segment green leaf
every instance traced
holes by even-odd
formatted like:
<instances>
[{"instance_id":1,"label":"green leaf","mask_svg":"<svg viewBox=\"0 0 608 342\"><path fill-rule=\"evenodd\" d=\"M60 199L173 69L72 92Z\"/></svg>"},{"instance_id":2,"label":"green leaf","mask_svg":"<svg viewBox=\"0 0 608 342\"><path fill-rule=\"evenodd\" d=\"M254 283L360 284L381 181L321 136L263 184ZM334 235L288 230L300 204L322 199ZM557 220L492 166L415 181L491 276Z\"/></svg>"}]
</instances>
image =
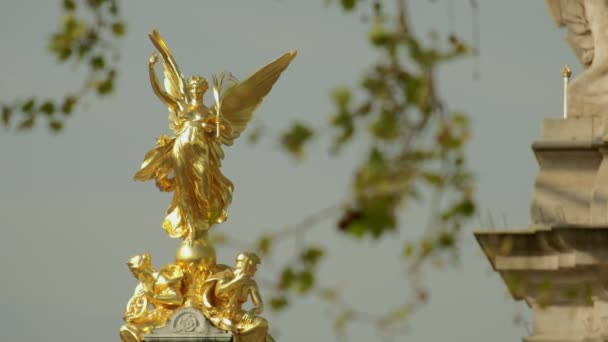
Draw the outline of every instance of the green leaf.
<instances>
[{"instance_id":1,"label":"green leaf","mask_svg":"<svg viewBox=\"0 0 608 342\"><path fill-rule=\"evenodd\" d=\"M63 128L63 124L61 121L55 120L51 120L48 125L51 130L56 133L60 132Z\"/></svg>"},{"instance_id":2,"label":"green leaf","mask_svg":"<svg viewBox=\"0 0 608 342\"><path fill-rule=\"evenodd\" d=\"M408 74L405 74L401 79L404 86L404 92L405 98L408 103L417 103L420 91L423 86L423 83L421 79Z\"/></svg>"},{"instance_id":3,"label":"green leaf","mask_svg":"<svg viewBox=\"0 0 608 342\"><path fill-rule=\"evenodd\" d=\"M82 44L78 46L77 53L78 58L81 59L90 51L90 46L85 44Z\"/></svg>"},{"instance_id":4,"label":"green leaf","mask_svg":"<svg viewBox=\"0 0 608 342\"><path fill-rule=\"evenodd\" d=\"M301 158L303 155L303 145L313 137L313 131L308 127L299 123L297 123L292 126L290 130L283 134L281 141L284 148L294 156Z\"/></svg>"},{"instance_id":5,"label":"green leaf","mask_svg":"<svg viewBox=\"0 0 608 342\"><path fill-rule=\"evenodd\" d=\"M111 27L112 31L115 36L120 37L124 36L126 32L126 27L124 23L122 22L117 22L111 25L113 26Z\"/></svg>"},{"instance_id":6,"label":"green leaf","mask_svg":"<svg viewBox=\"0 0 608 342\"><path fill-rule=\"evenodd\" d=\"M475 205L473 201L470 198L466 197L455 205L454 208L454 212L462 216L469 217L473 215L475 211Z\"/></svg>"},{"instance_id":7,"label":"green leaf","mask_svg":"<svg viewBox=\"0 0 608 342\"><path fill-rule=\"evenodd\" d=\"M357 220L350 223L347 228L347 232L354 237L360 239L362 239L366 234L369 230L367 225L363 222L361 220Z\"/></svg>"},{"instance_id":8,"label":"green leaf","mask_svg":"<svg viewBox=\"0 0 608 342\"><path fill-rule=\"evenodd\" d=\"M110 93L114 90L113 82L112 79L107 79L107 80L100 82L97 86L97 91L99 95L106 95Z\"/></svg>"},{"instance_id":9,"label":"green leaf","mask_svg":"<svg viewBox=\"0 0 608 342\"><path fill-rule=\"evenodd\" d=\"M467 114L458 112L454 113L453 112L452 120L453 124L461 126L468 126L469 122L469 118Z\"/></svg>"},{"instance_id":10,"label":"green leaf","mask_svg":"<svg viewBox=\"0 0 608 342\"><path fill-rule=\"evenodd\" d=\"M455 245L455 240L454 233L448 232L443 232L439 234L437 241L437 243L439 247L444 249L451 248Z\"/></svg>"},{"instance_id":11,"label":"green leaf","mask_svg":"<svg viewBox=\"0 0 608 342\"><path fill-rule=\"evenodd\" d=\"M373 135L377 138L384 140L393 140L397 138L401 135L400 130L400 126L395 113L387 111L383 111L377 120L371 125L370 129Z\"/></svg>"},{"instance_id":12,"label":"green leaf","mask_svg":"<svg viewBox=\"0 0 608 342\"><path fill-rule=\"evenodd\" d=\"M351 90L345 87L338 87L333 90L332 95L333 100L336 105L340 108L346 108L350 102L351 98Z\"/></svg>"},{"instance_id":13,"label":"green leaf","mask_svg":"<svg viewBox=\"0 0 608 342\"><path fill-rule=\"evenodd\" d=\"M375 146L371 149L368 161L368 165L373 168L377 170L377 169L384 170L386 166L386 161L383 153Z\"/></svg>"},{"instance_id":14,"label":"green leaf","mask_svg":"<svg viewBox=\"0 0 608 342\"><path fill-rule=\"evenodd\" d=\"M32 115L20 122L17 128L19 130L28 130L33 128L35 121L35 116Z\"/></svg>"},{"instance_id":15,"label":"green leaf","mask_svg":"<svg viewBox=\"0 0 608 342\"><path fill-rule=\"evenodd\" d=\"M446 222L453 219L461 217L467 218L470 217L474 214L476 209L475 204L472 199L466 196L459 201L455 203L449 208L443 212L442 211L441 217L442 221Z\"/></svg>"},{"instance_id":16,"label":"green leaf","mask_svg":"<svg viewBox=\"0 0 608 342\"><path fill-rule=\"evenodd\" d=\"M119 11L118 5L117 4L115 0L112 0L110 4L109 10L111 14L115 16L118 15Z\"/></svg>"},{"instance_id":17,"label":"green leaf","mask_svg":"<svg viewBox=\"0 0 608 342\"><path fill-rule=\"evenodd\" d=\"M422 173L422 176L427 183L435 187L441 187L444 185L445 181L443 177L439 174L434 172L427 171Z\"/></svg>"},{"instance_id":18,"label":"green leaf","mask_svg":"<svg viewBox=\"0 0 608 342\"><path fill-rule=\"evenodd\" d=\"M259 239L257 243L257 250L260 254L265 255L269 253L272 244L272 240L271 236L264 234Z\"/></svg>"},{"instance_id":19,"label":"green leaf","mask_svg":"<svg viewBox=\"0 0 608 342\"><path fill-rule=\"evenodd\" d=\"M288 305L289 304L288 300L285 296L281 296L279 297L274 297L270 299L270 306L273 310L278 311L285 309Z\"/></svg>"},{"instance_id":20,"label":"green leaf","mask_svg":"<svg viewBox=\"0 0 608 342\"><path fill-rule=\"evenodd\" d=\"M351 11L355 9L356 4L356 0L340 0L341 2L342 8L346 11Z\"/></svg>"},{"instance_id":21,"label":"green leaf","mask_svg":"<svg viewBox=\"0 0 608 342\"><path fill-rule=\"evenodd\" d=\"M295 273L291 267L285 267L281 273L280 282L280 283L279 287L282 289L286 289L291 287L294 282L296 278L296 274Z\"/></svg>"},{"instance_id":22,"label":"green leaf","mask_svg":"<svg viewBox=\"0 0 608 342\"><path fill-rule=\"evenodd\" d=\"M63 25L63 37L62 37L67 44L68 45L82 38L86 31L87 24L77 18L73 15L69 15L64 18Z\"/></svg>"},{"instance_id":23,"label":"green leaf","mask_svg":"<svg viewBox=\"0 0 608 342\"><path fill-rule=\"evenodd\" d=\"M2 117L1 119L4 126L6 126L8 125L10 121L10 117L12 116L12 108L7 106L3 106L2 109Z\"/></svg>"},{"instance_id":24,"label":"green leaf","mask_svg":"<svg viewBox=\"0 0 608 342\"><path fill-rule=\"evenodd\" d=\"M91 7L96 8L102 5L106 0L88 0L87 2Z\"/></svg>"},{"instance_id":25,"label":"green leaf","mask_svg":"<svg viewBox=\"0 0 608 342\"><path fill-rule=\"evenodd\" d=\"M68 59L71 55L72 53L72 49L69 47L65 47L59 51L58 57L60 61L64 61Z\"/></svg>"},{"instance_id":26,"label":"green leaf","mask_svg":"<svg viewBox=\"0 0 608 342\"><path fill-rule=\"evenodd\" d=\"M445 149L457 149L461 147L464 141L463 141L453 134L452 129L448 126L443 126L438 133L436 137L436 141L439 145Z\"/></svg>"},{"instance_id":27,"label":"green leaf","mask_svg":"<svg viewBox=\"0 0 608 342\"><path fill-rule=\"evenodd\" d=\"M390 35L385 29L382 24L378 23L372 27L372 28L369 33L369 38L372 45L377 46L382 46L386 44L390 41Z\"/></svg>"},{"instance_id":28,"label":"green leaf","mask_svg":"<svg viewBox=\"0 0 608 342\"><path fill-rule=\"evenodd\" d=\"M55 104L51 101L45 101L40 108L40 111L45 114L48 115L52 115L55 111Z\"/></svg>"},{"instance_id":29,"label":"green leaf","mask_svg":"<svg viewBox=\"0 0 608 342\"><path fill-rule=\"evenodd\" d=\"M340 110L339 114L332 118L331 125L339 129L339 134L334 138L333 147L334 152L338 152L341 146L349 141L353 137L355 129L353 119L349 112L344 110Z\"/></svg>"},{"instance_id":30,"label":"green leaf","mask_svg":"<svg viewBox=\"0 0 608 342\"><path fill-rule=\"evenodd\" d=\"M72 0L64 0L63 2L63 6L64 10L69 11L71 11L75 10L76 6L75 2Z\"/></svg>"},{"instance_id":31,"label":"green leaf","mask_svg":"<svg viewBox=\"0 0 608 342\"><path fill-rule=\"evenodd\" d=\"M317 247L310 247L306 249L301 253L300 258L304 264L311 266L315 266L318 262L323 256L324 252L321 248Z\"/></svg>"},{"instance_id":32,"label":"green leaf","mask_svg":"<svg viewBox=\"0 0 608 342\"><path fill-rule=\"evenodd\" d=\"M360 200L358 204L360 208L360 216L355 219L351 220L345 230L350 234L357 238L361 238L369 234L374 238L380 238L385 232L394 230L397 226L397 220L395 212L397 203L393 197L381 196Z\"/></svg>"},{"instance_id":33,"label":"green leaf","mask_svg":"<svg viewBox=\"0 0 608 342\"><path fill-rule=\"evenodd\" d=\"M297 275L296 290L297 292L301 293L305 293L309 291L313 287L315 282L315 278L314 274L310 271L306 270L301 272Z\"/></svg>"},{"instance_id":34,"label":"green leaf","mask_svg":"<svg viewBox=\"0 0 608 342\"><path fill-rule=\"evenodd\" d=\"M71 96L67 96L64 100L64 101L61 107L61 110L63 114L67 115L71 114L77 101L77 99L75 97Z\"/></svg>"},{"instance_id":35,"label":"green leaf","mask_svg":"<svg viewBox=\"0 0 608 342\"><path fill-rule=\"evenodd\" d=\"M23 104L21 108L21 111L25 112L23 113L28 113L32 112L34 108L35 100L34 98L31 98Z\"/></svg>"},{"instance_id":36,"label":"green leaf","mask_svg":"<svg viewBox=\"0 0 608 342\"><path fill-rule=\"evenodd\" d=\"M105 66L105 61L103 57L104 56L98 55L91 58L90 63L91 67L95 70L99 70L104 68Z\"/></svg>"}]
</instances>

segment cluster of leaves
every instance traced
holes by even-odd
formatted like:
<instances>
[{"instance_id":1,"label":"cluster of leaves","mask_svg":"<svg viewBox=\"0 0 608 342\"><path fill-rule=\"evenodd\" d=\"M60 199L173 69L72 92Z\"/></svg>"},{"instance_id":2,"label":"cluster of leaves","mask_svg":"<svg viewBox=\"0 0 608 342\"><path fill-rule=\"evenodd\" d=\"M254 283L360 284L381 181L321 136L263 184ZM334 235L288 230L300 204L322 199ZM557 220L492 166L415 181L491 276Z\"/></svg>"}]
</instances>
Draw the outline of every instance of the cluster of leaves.
<instances>
[{"instance_id":1,"label":"cluster of leaves","mask_svg":"<svg viewBox=\"0 0 608 342\"><path fill-rule=\"evenodd\" d=\"M436 70L442 64L473 52L463 41L452 35L446 39L446 48L427 47L410 29L405 0L396 0L397 12L384 10L384 1L373 1L372 6L372 18L368 37L370 44L379 50L380 59L363 74L359 87L338 87L332 94L335 112L329 123L332 140L331 152L337 154L357 137L369 142L369 151L354 172L352 183L352 196L342 210L337 229L347 235L360 239L368 237L376 239L402 228L402 215L410 202L424 200L429 203L430 218L418 241L404 241L403 253L409 263L411 271L419 270L426 260L457 256L458 239L463 225L475 212L472 176L466 165L465 150L470 133L468 115L450 111L438 96L435 85ZM297 122L283 135L282 142L285 150L300 159L306 146L315 136L315 128ZM287 267L282 274L280 284L300 286L300 274ZM361 1L341 0L340 5L345 12L352 13L361 8ZM418 303L426 301L426 292L419 288L418 295ZM394 311L400 313L412 311L409 304ZM356 314L349 310L349 315L341 315L342 319L355 318ZM306 279L314 279L314 274L306 275ZM405 319L406 315L400 314L394 317ZM359 100L355 94L363 94Z\"/></svg>"},{"instance_id":2,"label":"cluster of leaves","mask_svg":"<svg viewBox=\"0 0 608 342\"><path fill-rule=\"evenodd\" d=\"M310 293L316 284L316 279L315 275L317 266L324 255L324 250L316 246L308 246L303 248L298 258L288 265L284 267L280 274L277 290L270 301L271 308L275 310L282 310L288 305L290 294L302 295Z\"/></svg>"},{"instance_id":3,"label":"cluster of leaves","mask_svg":"<svg viewBox=\"0 0 608 342\"><path fill-rule=\"evenodd\" d=\"M48 127L52 132L58 132L62 130L65 119L73 113L76 107L84 96L91 91L95 91L99 96L105 96L113 92L116 73L116 62L118 58L118 52L115 46L116 40L124 36L126 32L126 25L121 19L117 0L83 0L81 4L71 0L64 0L62 4L63 12L62 23L58 31L50 36L48 48L51 54L61 63L72 62L76 64L87 63L88 74L82 87L74 91L68 91L61 99L41 99L33 96L23 100L18 100L11 103L2 103L2 125L8 126L15 121L17 130L28 130L34 127L38 118L43 117L47 119Z\"/></svg>"}]
</instances>

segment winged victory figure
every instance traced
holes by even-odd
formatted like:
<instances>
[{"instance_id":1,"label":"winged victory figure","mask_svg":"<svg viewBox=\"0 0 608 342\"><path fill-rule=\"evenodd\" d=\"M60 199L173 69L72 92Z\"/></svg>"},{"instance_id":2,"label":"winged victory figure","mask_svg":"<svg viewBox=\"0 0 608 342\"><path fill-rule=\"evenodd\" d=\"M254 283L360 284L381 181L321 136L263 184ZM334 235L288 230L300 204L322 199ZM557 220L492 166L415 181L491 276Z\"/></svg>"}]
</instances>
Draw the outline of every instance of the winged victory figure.
<instances>
[{"instance_id":1,"label":"winged victory figure","mask_svg":"<svg viewBox=\"0 0 608 342\"><path fill-rule=\"evenodd\" d=\"M169 137L164 134L157 140L157 146L148 151L140 169L133 178L138 181L155 180L160 191L175 192L162 226L172 238L186 238L190 241L205 239L208 230L213 224L223 222L227 217L226 210L232 200L233 184L220 172L221 162L224 156L222 145L230 145L245 129L255 110L261 103L279 77L296 55L295 51L288 52L262 68L246 79L240 82L229 76L222 74L213 77L213 91L216 102L214 106L208 107L204 104L203 96L209 87L207 80L200 76L191 76L186 80L179 70L176 62L167 46L157 31L154 30L148 35L162 58L164 75L164 90L159 84L154 67L158 60L158 55L154 51L149 62L149 71L152 88L157 97L169 108L169 126L174 136ZM224 79L228 79L228 85L224 86Z\"/></svg>"}]
</instances>

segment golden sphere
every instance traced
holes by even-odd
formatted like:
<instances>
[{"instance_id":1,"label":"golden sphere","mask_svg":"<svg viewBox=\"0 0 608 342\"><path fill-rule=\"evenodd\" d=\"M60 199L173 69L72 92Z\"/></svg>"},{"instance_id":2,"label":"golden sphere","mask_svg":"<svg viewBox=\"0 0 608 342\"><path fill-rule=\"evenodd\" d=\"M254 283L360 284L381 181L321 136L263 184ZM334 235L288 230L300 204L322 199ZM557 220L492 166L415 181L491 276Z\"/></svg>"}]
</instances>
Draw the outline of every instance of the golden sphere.
<instances>
[{"instance_id":1,"label":"golden sphere","mask_svg":"<svg viewBox=\"0 0 608 342\"><path fill-rule=\"evenodd\" d=\"M215 249L208 243L201 241L195 241L190 244L184 241L179 247L176 253L176 264L185 271L191 270L194 268L200 270L208 270L214 267L216 263L216 258Z\"/></svg>"}]
</instances>

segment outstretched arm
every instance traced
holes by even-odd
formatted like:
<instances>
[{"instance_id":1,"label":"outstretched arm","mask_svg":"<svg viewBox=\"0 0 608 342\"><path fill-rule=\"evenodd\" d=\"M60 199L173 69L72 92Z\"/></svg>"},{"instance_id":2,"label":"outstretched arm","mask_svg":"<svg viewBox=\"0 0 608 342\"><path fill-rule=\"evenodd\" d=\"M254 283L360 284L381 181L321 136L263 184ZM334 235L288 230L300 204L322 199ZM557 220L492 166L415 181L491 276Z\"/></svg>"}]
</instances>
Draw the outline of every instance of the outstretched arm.
<instances>
[{"instance_id":1,"label":"outstretched arm","mask_svg":"<svg viewBox=\"0 0 608 342\"><path fill-rule=\"evenodd\" d=\"M169 107L173 112L178 112L178 106L177 101L162 89L159 84L154 67L158 59L156 52L153 52L150 58L149 63L149 72L151 84L152 89L159 99Z\"/></svg>"}]
</instances>

